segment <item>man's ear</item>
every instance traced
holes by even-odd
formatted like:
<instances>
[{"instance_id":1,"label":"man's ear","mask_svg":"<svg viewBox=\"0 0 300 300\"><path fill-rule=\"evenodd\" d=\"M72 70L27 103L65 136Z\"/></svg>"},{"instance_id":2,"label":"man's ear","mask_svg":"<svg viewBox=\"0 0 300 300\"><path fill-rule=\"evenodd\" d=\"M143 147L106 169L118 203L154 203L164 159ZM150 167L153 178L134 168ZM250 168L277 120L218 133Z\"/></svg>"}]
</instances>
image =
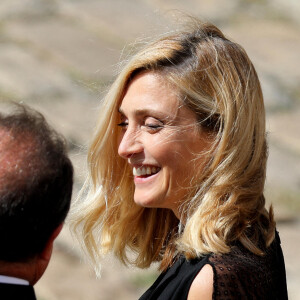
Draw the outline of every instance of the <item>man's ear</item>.
<instances>
[{"instance_id":1,"label":"man's ear","mask_svg":"<svg viewBox=\"0 0 300 300\"><path fill-rule=\"evenodd\" d=\"M60 224L53 232L49 238L47 242L43 251L35 257L33 264L34 272L33 271L31 275L33 275L29 279L30 284L33 285L38 281L45 271L47 267L50 260L52 254L53 244L54 241L59 234L62 229L63 225L64 224Z\"/></svg>"},{"instance_id":2,"label":"man's ear","mask_svg":"<svg viewBox=\"0 0 300 300\"><path fill-rule=\"evenodd\" d=\"M52 254L53 244L54 241L61 231L63 227L63 224L60 224L53 232L48 240L44 249L40 255L39 255L41 259L47 260L49 261L51 257Z\"/></svg>"}]
</instances>

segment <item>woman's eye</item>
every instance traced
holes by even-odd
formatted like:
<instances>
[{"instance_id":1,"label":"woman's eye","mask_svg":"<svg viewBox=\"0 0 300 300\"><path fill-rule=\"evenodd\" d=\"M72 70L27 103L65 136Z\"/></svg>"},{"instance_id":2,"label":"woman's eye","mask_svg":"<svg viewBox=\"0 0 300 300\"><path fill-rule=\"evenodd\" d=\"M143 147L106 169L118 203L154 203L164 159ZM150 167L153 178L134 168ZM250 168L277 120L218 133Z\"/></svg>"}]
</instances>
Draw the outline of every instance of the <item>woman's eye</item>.
<instances>
[{"instance_id":1,"label":"woman's eye","mask_svg":"<svg viewBox=\"0 0 300 300\"><path fill-rule=\"evenodd\" d=\"M146 120L143 126L147 128L148 130L152 131L156 131L161 129L162 127L163 129L163 123L160 121L152 118L151 117L150 120Z\"/></svg>"},{"instance_id":2,"label":"woman's eye","mask_svg":"<svg viewBox=\"0 0 300 300\"><path fill-rule=\"evenodd\" d=\"M162 125L154 124L145 124L146 127L151 129L155 129L162 128Z\"/></svg>"},{"instance_id":3,"label":"woman's eye","mask_svg":"<svg viewBox=\"0 0 300 300\"><path fill-rule=\"evenodd\" d=\"M118 124L116 125L122 128L126 128L128 125L128 123L126 122L121 122Z\"/></svg>"}]
</instances>

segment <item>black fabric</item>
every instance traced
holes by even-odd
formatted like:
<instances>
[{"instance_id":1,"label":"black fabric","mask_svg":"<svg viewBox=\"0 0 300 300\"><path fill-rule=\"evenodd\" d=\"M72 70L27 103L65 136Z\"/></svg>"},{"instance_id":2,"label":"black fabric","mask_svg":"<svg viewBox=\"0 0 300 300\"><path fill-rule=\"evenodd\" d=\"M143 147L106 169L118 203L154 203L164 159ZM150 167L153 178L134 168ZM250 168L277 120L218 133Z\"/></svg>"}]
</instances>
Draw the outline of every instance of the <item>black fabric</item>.
<instances>
[{"instance_id":1,"label":"black fabric","mask_svg":"<svg viewBox=\"0 0 300 300\"><path fill-rule=\"evenodd\" d=\"M258 256L248 251L239 242L235 245L230 253L221 255L212 254L194 260L188 261L182 256L165 272L160 275L154 283L142 296L139 300L183 300L187 298L190 287L194 279L204 265L210 264L214 271L214 286L213 299L218 300L241 299L264 299L284 300L288 299L287 293L286 280L284 261L278 234L276 232L276 238L270 247L265 250L266 254L263 256Z\"/></svg>"},{"instance_id":2,"label":"black fabric","mask_svg":"<svg viewBox=\"0 0 300 300\"><path fill-rule=\"evenodd\" d=\"M36 300L36 298L34 290L32 286L30 285L24 285L8 284L0 283L0 299L3 300Z\"/></svg>"}]
</instances>

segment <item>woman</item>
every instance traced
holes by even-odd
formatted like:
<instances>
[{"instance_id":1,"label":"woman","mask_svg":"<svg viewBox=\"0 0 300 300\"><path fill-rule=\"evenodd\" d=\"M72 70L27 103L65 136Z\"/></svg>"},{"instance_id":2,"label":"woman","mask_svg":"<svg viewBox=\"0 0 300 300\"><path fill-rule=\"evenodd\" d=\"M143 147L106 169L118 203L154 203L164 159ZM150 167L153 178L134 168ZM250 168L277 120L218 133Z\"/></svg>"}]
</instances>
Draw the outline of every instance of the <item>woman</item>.
<instances>
[{"instance_id":1,"label":"woman","mask_svg":"<svg viewBox=\"0 0 300 300\"><path fill-rule=\"evenodd\" d=\"M265 130L265 116L262 92L255 69L242 47L226 39L221 31L213 25L196 23L189 30L165 37L149 45L133 57L113 84L102 104L98 125L89 153L88 159L90 172L86 184L87 192L85 201L79 205L76 229L83 236L84 244L95 263L100 256L111 251L125 264L129 263L142 268L149 267L152 262L160 262L161 275L140 299L287 299L287 294L283 259L272 210L265 209L264 188L267 153Z\"/></svg>"}]
</instances>

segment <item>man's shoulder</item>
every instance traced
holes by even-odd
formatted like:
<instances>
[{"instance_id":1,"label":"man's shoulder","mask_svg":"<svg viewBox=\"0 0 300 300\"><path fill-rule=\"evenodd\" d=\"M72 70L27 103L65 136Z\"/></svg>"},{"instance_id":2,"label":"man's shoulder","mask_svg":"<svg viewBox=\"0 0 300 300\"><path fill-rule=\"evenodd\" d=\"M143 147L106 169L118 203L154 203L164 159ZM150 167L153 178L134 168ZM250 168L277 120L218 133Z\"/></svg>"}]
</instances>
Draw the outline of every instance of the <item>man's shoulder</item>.
<instances>
[{"instance_id":1,"label":"man's shoulder","mask_svg":"<svg viewBox=\"0 0 300 300\"><path fill-rule=\"evenodd\" d=\"M35 292L34 291L33 286L29 285L10 284L4 283L0 283L0 298L4 300L15 300L19 299L26 300L36 300Z\"/></svg>"}]
</instances>

